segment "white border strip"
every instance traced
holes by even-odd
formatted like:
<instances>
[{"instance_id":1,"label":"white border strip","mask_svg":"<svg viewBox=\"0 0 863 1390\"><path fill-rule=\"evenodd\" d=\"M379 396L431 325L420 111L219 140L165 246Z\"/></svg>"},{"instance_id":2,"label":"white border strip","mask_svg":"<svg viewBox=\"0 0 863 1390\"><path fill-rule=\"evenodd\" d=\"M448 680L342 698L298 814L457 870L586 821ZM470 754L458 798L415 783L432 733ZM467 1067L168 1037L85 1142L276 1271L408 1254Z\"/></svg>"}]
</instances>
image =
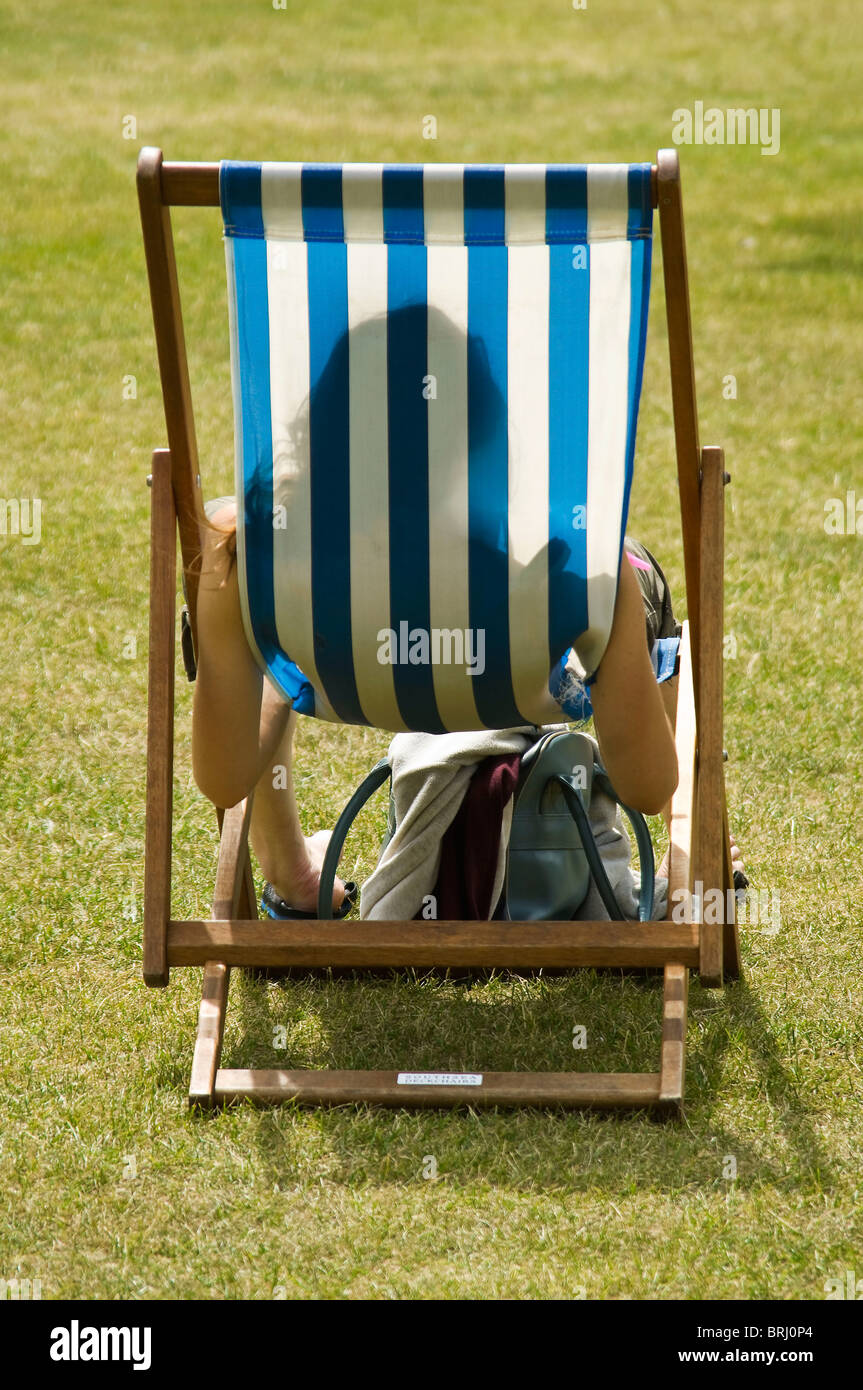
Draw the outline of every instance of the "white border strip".
<instances>
[{"instance_id":1,"label":"white border strip","mask_svg":"<svg viewBox=\"0 0 863 1390\"><path fill-rule=\"evenodd\" d=\"M433 629L465 632L470 626L469 577L468 404L467 360L468 304L468 250L462 246L433 246L427 250L428 354L429 388L435 392L428 405L428 463L430 623ZM476 707L472 677L466 674L465 661L460 665L437 662L432 671L436 703L443 723L447 729L480 729L484 727ZM452 327L434 318L436 309L446 316Z\"/></svg>"},{"instance_id":2,"label":"white border strip","mask_svg":"<svg viewBox=\"0 0 863 1390\"><path fill-rule=\"evenodd\" d=\"M508 486L509 566L509 634L512 683L517 707L526 719L537 719L555 709L548 691L549 668L548 623L549 465L549 304L550 264L549 249L544 245L517 248L508 256L508 384L509 455Z\"/></svg>"},{"instance_id":3,"label":"white border strip","mask_svg":"<svg viewBox=\"0 0 863 1390\"><path fill-rule=\"evenodd\" d=\"M348 245L347 256L349 349L350 511L350 591L353 663L359 701L367 721L375 727L391 730L405 730L396 699L393 665L378 663L378 631L390 628L389 489L387 402L387 248L382 245Z\"/></svg>"},{"instance_id":4,"label":"white border strip","mask_svg":"<svg viewBox=\"0 0 863 1390\"><path fill-rule=\"evenodd\" d=\"M627 240L596 244L591 248L590 271L587 531L587 575L588 629L578 643L579 656L589 673L595 671L606 648L613 620L617 589L620 524L624 495L628 410L631 245Z\"/></svg>"},{"instance_id":5,"label":"white border strip","mask_svg":"<svg viewBox=\"0 0 863 1390\"><path fill-rule=\"evenodd\" d=\"M587 232L588 242L592 244L612 240L626 239L629 209L628 188L629 164L588 164L587 169L587 199L588 203Z\"/></svg>"},{"instance_id":6,"label":"white border strip","mask_svg":"<svg viewBox=\"0 0 863 1390\"><path fill-rule=\"evenodd\" d=\"M303 242L267 242L268 311L270 339L270 385L272 421L274 530L273 535L273 581L276 628L283 648L311 682L316 691L316 716L326 719L338 718L325 701L314 658L314 630L311 591L311 502L309 436L310 349L308 327L308 283L307 248Z\"/></svg>"}]
</instances>

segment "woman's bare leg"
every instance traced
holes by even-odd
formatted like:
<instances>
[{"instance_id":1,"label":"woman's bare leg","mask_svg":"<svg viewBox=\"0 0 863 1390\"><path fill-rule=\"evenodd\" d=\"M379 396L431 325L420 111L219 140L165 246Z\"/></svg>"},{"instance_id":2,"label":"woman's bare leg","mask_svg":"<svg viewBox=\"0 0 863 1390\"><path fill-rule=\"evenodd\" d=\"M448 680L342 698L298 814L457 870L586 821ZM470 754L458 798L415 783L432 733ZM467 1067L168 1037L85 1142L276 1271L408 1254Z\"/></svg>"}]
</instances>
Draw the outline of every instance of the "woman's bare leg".
<instances>
[{"instance_id":1,"label":"woman's bare leg","mask_svg":"<svg viewBox=\"0 0 863 1390\"><path fill-rule=\"evenodd\" d=\"M313 910L329 831L321 831L307 838L302 833L293 788L291 747L297 718L262 675L246 640L240 608L237 566L216 532L206 534L198 601L198 671L194 698L192 744L193 775L201 791L218 806L229 807L255 791L249 836L265 877L285 901L301 910ZM334 908L341 904L345 886L336 878L333 897ZM216 525L230 522L233 509L227 509L213 518Z\"/></svg>"},{"instance_id":2,"label":"woman's bare leg","mask_svg":"<svg viewBox=\"0 0 863 1390\"><path fill-rule=\"evenodd\" d=\"M325 829L306 838L302 831L293 784L293 740L297 716L291 711L280 740L275 749L271 764L265 769L256 786L250 830L250 839L265 878L284 901L296 909L311 911L316 907L320 875L331 832ZM285 708L267 681L263 698L265 718L268 701ZM344 884L337 878L334 885L333 908L339 908L344 897Z\"/></svg>"}]
</instances>

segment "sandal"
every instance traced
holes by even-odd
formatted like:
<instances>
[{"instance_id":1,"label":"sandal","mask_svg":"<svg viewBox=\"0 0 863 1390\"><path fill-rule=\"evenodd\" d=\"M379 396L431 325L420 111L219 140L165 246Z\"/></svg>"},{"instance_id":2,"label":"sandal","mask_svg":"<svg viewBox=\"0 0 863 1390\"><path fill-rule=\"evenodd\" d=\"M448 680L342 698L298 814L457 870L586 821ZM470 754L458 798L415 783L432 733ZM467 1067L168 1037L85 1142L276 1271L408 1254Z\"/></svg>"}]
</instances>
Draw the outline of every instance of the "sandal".
<instances>
[{"instance_id":1,"label":"sandal","mask_svg":"<svg viewBox=\"0 0 863 1390\"><path fill-rule=\"evenodd\" d=\"M292 907L280 897L269 883L265 883L260 904L261 909L267 917L277 920L316 920L318 915L315 910L309 911ZM332 920L342 920L355 905L358 891L356 883L348 881L345 885L344 897L339 909L333 911Z\"/></svg>"}]
</instances>

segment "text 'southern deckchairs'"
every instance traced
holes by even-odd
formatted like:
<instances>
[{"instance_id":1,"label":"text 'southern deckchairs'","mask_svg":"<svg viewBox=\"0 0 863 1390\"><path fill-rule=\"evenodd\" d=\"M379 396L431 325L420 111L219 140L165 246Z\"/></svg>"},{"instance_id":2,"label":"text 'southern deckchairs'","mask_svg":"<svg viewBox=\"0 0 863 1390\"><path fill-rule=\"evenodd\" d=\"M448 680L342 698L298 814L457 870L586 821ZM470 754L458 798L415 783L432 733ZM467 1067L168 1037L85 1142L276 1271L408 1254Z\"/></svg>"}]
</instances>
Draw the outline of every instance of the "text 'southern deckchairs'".
<instances>
[{"instance_id":1,"label":"text 'southern deckchairs'","mask_svg":"<svg viewBox=\"0 0 863 1390\"><path fill-rule=\"evenodd\" d=\"M190 1100L207 1106L233 1098L400 1104L680 1105L683 1095L688 969L713 986L740 969L736 922L702 923L690 895L696 881L733 902L722 759L723 457L720 448L699 449L677 152L660 150L657 166L165 164L158 149L140 156L138 183L169 442L154 453L144 974L149 984L165 985L171 965L205 966ZM682 643L677 728L680 779L672 810L669 918L663 923L258 922L247 844L251 799L220 814L221 846L211 921L171 920L171 802L177 524L187 579L191 639L196 640L196 579L203 511L169 208L221 204L225 232L235 421L240 593L247 636L261 666L298 712L340 722L438 732L557 722L582 713L611 628L631 482L650 283L653 207L660 213L688 610ZM650 1074L502 1073L434 1078L401 1072L230 1071L219 1066L231 966L478 967L663 966L665 978L660 1070ZM683 897L689 921L671 920Z\"/></svg>"}]
</instances>

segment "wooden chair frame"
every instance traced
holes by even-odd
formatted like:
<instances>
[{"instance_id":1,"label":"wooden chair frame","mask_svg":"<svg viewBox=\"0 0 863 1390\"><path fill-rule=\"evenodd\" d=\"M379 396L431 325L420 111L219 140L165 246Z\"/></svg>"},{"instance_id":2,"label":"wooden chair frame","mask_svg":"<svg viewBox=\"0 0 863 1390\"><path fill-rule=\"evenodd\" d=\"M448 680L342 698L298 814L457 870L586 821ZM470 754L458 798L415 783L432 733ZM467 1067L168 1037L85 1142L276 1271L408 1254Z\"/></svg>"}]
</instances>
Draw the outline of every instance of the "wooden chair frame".
<instances>
[{"instance_id":1,"label":"wooden chair frame","mask_svg":"<svg viewBox=\"0 0 863 1390\"><path fill-rule=\"evenodd\" d=\"M176 631L176 537L179 532L193 642L197 643L195 563L202 545L202 494L170 212L172 206L218 207L219 165L164 162L159 148L144 148L139 158L137 182L169 446L154 451L152 469L149 666L143 974L149 986L166 986L171 966L202 966L205 973L188 1102L206 1108L244 1096L261 1104L292 1100L315 1104L372 1103L397 1106L524 1105L653 1107L676 1114L683 1103L689 969L697 969L703 984L716 988L741 969L735 913L723 924L702 923L692 893L697 880L733 903L723 762L723 652L724 460L722 448L699 446L680 173L677 150L660 150L652 177L653 205L659 209L688 614L682 645L676 734L680 779L672 804L668 918L660 923L561 922L537 924L478 922L263 922L259 920L247 842L252 798L218 814L221 836L211 919L204 921L174 920L171 914L173 741ZM660 1064L658 1073L483 1073L481 1084L400 1084L395 1071L222 1070L220 1059L231 967L493 967L519 969L582 967L663 967L664 979ZM672 921L672 905L683 901L688 921Z\"/></svg>"}]
</instances>

